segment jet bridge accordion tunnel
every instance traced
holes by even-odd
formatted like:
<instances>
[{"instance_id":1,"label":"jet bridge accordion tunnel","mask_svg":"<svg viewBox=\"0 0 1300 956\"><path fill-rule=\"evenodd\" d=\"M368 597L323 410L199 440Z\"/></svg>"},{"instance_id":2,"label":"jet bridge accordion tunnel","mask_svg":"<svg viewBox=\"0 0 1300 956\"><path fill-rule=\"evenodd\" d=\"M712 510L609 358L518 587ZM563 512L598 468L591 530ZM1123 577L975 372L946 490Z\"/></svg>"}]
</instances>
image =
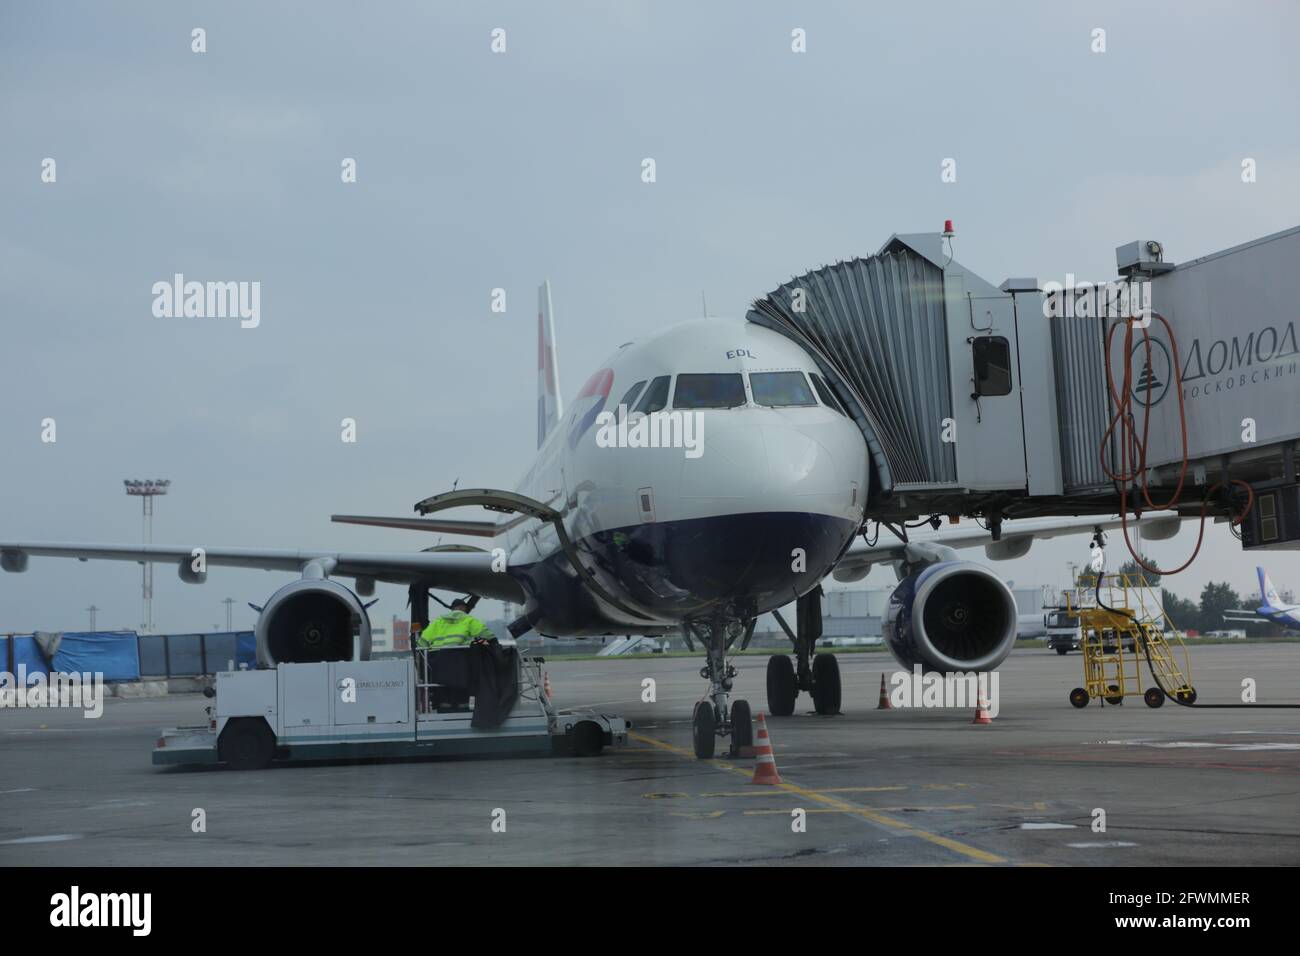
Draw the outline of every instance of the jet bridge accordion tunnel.
<instances>
[{"instance_id":1,"label":"jet bridge accordion tunnel","mask_svg":"<svg viewBox=\"0 0 1300 956\"><path fill-rule=\"evenodd\" d=\"M1176 266L1164 261L1160 243L1145 241L1117 248L1118 279L1094 285L1013 277L995 287L951 257L940 234L893 235L874 256L838 262L796 277L754 303L746 319L785 335L809 352L864 435L872 467L867 514L888 520L936 514L982 514L991 518L1159 510L1169 501L1182 513L1197 516L1208 499L1215 517L1241 513L1253 487L1255 501L1241 530L1246 547L1300 547L1300 492L1293 461L1300 432L1300 381L1295 323L1300 293L1300 226ZM1155 320L1134 331L1125 354L1126 323L1107 298L1119 283L1130 283L1137 303L1149 302Z\"/></svg>"}]
</instances>

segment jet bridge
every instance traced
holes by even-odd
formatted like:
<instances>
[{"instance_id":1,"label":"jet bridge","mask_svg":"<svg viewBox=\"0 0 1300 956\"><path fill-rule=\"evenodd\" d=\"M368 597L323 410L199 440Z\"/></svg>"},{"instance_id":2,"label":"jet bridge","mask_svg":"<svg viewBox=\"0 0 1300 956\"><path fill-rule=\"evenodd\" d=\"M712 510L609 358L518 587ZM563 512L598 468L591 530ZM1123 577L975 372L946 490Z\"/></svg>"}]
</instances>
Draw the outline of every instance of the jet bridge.
<instances>
[{"instance_id":1,"label":"jet bridge","mask_svg":"<svg viewBox=\"0 0 1300 956\"><path fill-rule=\"evenodd\" d=\"M950 256L942 234L893 235L874 256L835 263L796 277L754 303L746 318L792 338L812 355L868 441L872 471L868 515L889 520L936 514L985 515L996 524L1005 517L1158 510L1169 502L1186 514L1240 515L1255 496L1242 536L1246 547L1300 547L1300 490L1293 463L1300 432L1300 357L1295 328L1300 291L1300 226L1176 266L1165 261L1161 244L1146 240L1117 248L1118 280L1068 287L1013 277L995 287ZM1145 326L1124 319L1146 305Z\"/></svg>"}]
</instances>

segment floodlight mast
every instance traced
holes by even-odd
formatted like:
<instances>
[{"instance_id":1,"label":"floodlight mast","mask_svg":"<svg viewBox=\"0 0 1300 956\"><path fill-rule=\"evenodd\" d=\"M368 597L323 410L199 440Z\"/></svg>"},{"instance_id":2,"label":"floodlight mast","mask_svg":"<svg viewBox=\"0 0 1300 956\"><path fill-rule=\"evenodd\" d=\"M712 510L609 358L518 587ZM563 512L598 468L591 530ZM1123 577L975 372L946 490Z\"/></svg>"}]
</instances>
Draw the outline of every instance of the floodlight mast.
<instances>
[{"instance_id":1,"label":"floodlight mast","mask_svg":"<svg viewBox=\"0 0 1300 956\"><path fill-rule=\"evenodd\" d=\"M148 545L152 543L152 532L153 498L160 495L167 495L171 480L124 480L126 495L142 497L142 507L143 544ZM152 563L145 560L142 564L142 584L143 618L140 631L146 634L153 633L152 596Z\"/></svg>"}]
</instances>

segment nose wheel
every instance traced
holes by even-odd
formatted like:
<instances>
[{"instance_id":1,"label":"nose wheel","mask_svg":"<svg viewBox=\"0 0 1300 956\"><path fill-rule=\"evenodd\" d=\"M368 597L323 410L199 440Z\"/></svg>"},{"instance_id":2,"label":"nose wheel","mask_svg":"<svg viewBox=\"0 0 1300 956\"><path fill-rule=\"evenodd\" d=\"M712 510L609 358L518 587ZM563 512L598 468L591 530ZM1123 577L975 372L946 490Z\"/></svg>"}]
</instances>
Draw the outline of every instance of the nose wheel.
<instances>
[{"instance_id":1,"label":"nose wheel","mask_svg":"<svg viewBox=\"0 0 1300 956\"><path fill-rule=\"evenodd\" d=\"M714 758L718 737L730 737L730 756L741 756L741 748L753 745L752 717L749 703L743 699L731 700L730 695L738 670L726 660L726 654L738 640L743 650L752 636L755 621L752 617L743 622L718 618L707 623L690 622L687 626L706 651L706 662L700 673L709 683L709 690L705 699L696 703L692 723L693 751L698 760Z\"/></svg>"}]
</instances>

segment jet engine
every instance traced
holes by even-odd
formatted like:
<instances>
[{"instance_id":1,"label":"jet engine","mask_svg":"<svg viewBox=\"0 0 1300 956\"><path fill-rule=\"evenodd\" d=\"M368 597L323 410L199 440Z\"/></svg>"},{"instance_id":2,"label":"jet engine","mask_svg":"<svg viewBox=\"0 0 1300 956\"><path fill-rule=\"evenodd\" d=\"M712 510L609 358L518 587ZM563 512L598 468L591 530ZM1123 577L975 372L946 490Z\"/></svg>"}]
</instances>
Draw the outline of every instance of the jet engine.
<instances>
[{"instance_id":1,"label":"jet engine","mask_svg":"<svg viewBox=\"0 0 1300 956\"><path fill-rule=\"evenodd\" d=\"M332 580L323 578L308 579L304 578L283 587L272 596L262 610L255 628L258 665L265 668L281 663L302 663L332 661L368 660L371 652L371 627L365 607L350 589Z\"/></svg>"},{"instance_id":2,"label":"jet engine","mask_svg":"<svg viewBox=\"0 0 1300 956\"><path fill-rule=\"evenodd\" d=\"M928 565L904 578L892 594L881 625L885 640L896 659L909 670L919 663L926 672L988 671L998 666L1011 652L1017 635L1018 611L1011 589L993 572L983 565L967 561L945 561Z\"/></svg>"}]
</instances>

